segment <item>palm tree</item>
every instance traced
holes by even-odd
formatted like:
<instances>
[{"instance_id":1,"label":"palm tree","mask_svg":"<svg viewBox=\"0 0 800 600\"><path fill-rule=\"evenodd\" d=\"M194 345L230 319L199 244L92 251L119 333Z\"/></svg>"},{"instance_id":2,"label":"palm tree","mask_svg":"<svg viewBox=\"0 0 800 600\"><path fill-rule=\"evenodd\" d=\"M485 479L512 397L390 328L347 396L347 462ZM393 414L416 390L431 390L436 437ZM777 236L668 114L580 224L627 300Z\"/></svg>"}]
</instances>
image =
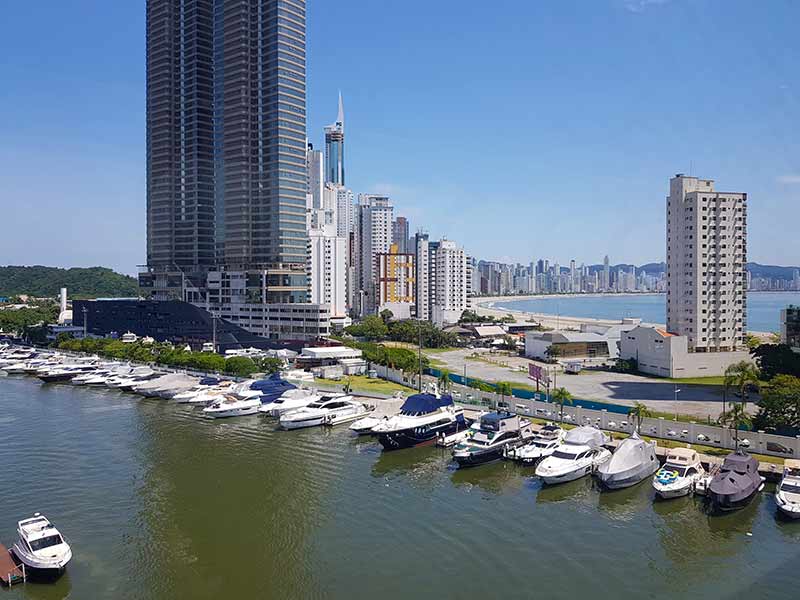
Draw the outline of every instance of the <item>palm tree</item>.
<instances>
[{"instance_id":1,"label":"palm tree","mask_svg":"<svg viewBox=\"0 0 800 600\"><path fill-rule=\"evenodd\" d=\"M635 402L634 406L628 411L628 416L636 420L636 431L639 433L643 419L648 417L652 417L652 413L647 406L639 402Z\"/></svg>"},{"instance_id":2,"label":"palm tree","mask_svg":"<svg viewBox=\"0 0 800 600\"><path fill-rule=\"evenodd\" d=\"M752 420L750 414L745 411L743 403L734 403L729 411L723 413L720 417L720 422L725 425L733 429L735 444L735 449L738 453L739 445L739 428L744 427L748 428L752 427Z\"/></svg>"},{"instance_id":3,"label":"palm tree","mask_svg":"<svg viewBox=\"0 0 800 600\"><path fill-rule=\"evenodd\" d=\"M501 400L505 405L505 396L511 396L513 392L512 391L511 384L507 382L497 382L495 386L495 393L500 395L502 400Z\"/></svg>"},{"instance_id":4,"label":"palm tree","mask_svg":"<svg viewBox=\"0 0 800 600\"><path fill-rule=\"evenodd\" d=\"M747 391L749 386L753 385L757 387L759 382L759 372L756 366L751 361L741 361L728 367L725 372L725 387L731 387L735 386L738 389L742 404L746 407L747 397Z\"/></svg>"},{"instance_id":5,"label":"palm tree","mask_svg":"<svg viewBox=\"0 0 800 600\"><path fill-rule=\"evenodd\" d=\"M446 369L441 369L438 380L438 385L442 392L446 392L449 388L451 384L450 371Z\"/></svg>"},{"instance_id":6,"label":"palm tree","mask_svg":"<svg viewBox=\"0 0 800 600\"><path fill-rule=\"evenodd\" d=\"M569 391L563 387L553 389L552 399L557 402L560 406L560 413L559 420L563 423L563 412L564 404L572 404L572 396Z\"/></svg>"}]
</instances>

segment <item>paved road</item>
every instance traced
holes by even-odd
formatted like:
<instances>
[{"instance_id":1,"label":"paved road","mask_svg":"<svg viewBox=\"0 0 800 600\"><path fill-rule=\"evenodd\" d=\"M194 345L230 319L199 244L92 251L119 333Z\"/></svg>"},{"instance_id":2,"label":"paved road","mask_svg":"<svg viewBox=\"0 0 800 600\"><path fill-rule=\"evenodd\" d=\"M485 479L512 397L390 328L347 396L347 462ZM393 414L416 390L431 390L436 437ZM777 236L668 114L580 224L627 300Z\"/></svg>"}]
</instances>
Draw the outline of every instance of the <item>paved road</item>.
<instances>
[{"instance_id":1,"label":"paved road","mask_svg":"<svg viewBox=\"0 0 800 600\"><path fill-rule=\"evenodd\" d=\"M557 374L557 385L565 387L577 398L615 403L629 406L638 401L657 411L669 413L674 412L705 418L710 415L714 419L722 410L722 388L718 386L690 385L679 384L678 402L675 401L675 384L663 380L634 375L595 371L584 371L579 375ZM469 360L465 358L476 350L460 350L436 354L435 358L447 364L447 368L454 373L463 374L465 365L467 375L488 381L505 381L532 384L526 373L529 360L524 358L485 354L487 358L508 363L515 370L477 360ZM753 412L755 408L751 403L747 408Z\"/></svg>"}]
</instances>

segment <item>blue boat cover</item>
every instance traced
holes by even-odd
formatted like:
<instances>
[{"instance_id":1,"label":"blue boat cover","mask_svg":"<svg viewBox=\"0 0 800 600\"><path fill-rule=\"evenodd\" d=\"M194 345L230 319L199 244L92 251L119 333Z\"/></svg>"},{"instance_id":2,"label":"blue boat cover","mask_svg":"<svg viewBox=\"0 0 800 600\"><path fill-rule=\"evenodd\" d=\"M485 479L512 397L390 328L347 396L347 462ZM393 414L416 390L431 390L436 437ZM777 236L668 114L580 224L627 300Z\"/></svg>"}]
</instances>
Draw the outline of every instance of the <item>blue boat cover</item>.
<instances>
[{"instance_id":1,"label":"blue boat cover","mask_svg":"<svg viewBox=\"0 0 800 600\"><path fill-rule=\"evenodd\" d=\"M259 380L254 382L250 385L250 389L262 391L268 390L279 389L287 390L296 388L296 386L278 377L276 379L274 376L267 379Z\"/></svg>"},{"instance_id":2,"label":"blue boat cover","mask_svg":"<svg viewBox=\"0 0 800 600\"><path fill-rule=\"evenodd\" d=\"M219 384L221 380L219 378L210 376L208 377L204 377L199 381L199 385L210 386Z\"/></svg>"},{"instance_id":3,"label":"blue boat cover","mask_svg":"<svg viewBox=\"0 0 800 600\"><path fill-rule=\"evenodd\" d=\"M406 413L430 413L437 410L441 407L448 406L453 404L452 396L446 395L439 397L432 394L422 393L409 396L401 407L401 412Z\"/></svg>"}]
</instances>

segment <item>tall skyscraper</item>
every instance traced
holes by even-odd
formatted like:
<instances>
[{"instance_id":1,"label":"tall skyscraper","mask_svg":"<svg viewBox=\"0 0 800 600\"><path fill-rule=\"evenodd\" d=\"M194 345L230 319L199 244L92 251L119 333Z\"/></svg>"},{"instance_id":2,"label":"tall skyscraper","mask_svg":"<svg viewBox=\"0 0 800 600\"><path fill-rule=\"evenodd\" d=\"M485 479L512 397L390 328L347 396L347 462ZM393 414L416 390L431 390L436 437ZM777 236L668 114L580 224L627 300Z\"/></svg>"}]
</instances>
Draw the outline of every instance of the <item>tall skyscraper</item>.
<instances>
[{"instance_id":1,"label":"tall skyscraper","mask_svg":"<svg viewBox=\"0 0 800 600\"><path fill-rule=\"evenodd\" d=\"M309 198L307 209L321 209L323 201L323 191L325 186L324 165L324 156L322 152L313 149L313 145L309 143L306 157L307 165L307 182Z\"/></svg>"},{"instance_id":2,"label":"tall skyscraper","mask_svg":"<svg viewBox=\"0 0 800 600\"><path fill-rule=\"evenodd\" d=\"M604 258L603 267L603 271L601 285L603 291L610 291L611 285L611 281L610 260L608 254Z\"/></svg>"},{"instance_id":3,"label":"tall skyscraper","mask_svg":"<svg viewBox=\"0 0 800 600\"><path fill-rule=\"evenodd\" d=\"M392 235L394 244L397 244L399 253L406 253L410 252L409 243L409 224L407 218L399 215L393 222L393 230Z\"/></svg>"},{"instance_id":4,"label":"tall skyscraper","mask_svg":"<svg viewBox=\"0 0 800 600\"><path fill-rule=\"evenodd\" d=\"M336 122L324 128L325 140L326 180L328 182L344 185L345 181L344 152L344 116L343 103L341 93L339 93L338 109L338 113Z\"/></svg>"},{"instance_id":5,"label":"tall skyscraper","mask_svg":"<svg viewBox=\"0 0 800 600\"><path fill-rule=\"evenodd\" d=\"M670 180L670 193L667 199L667 328L669 332L688 337L689 352L719 352L735 350L746 346L746 235L747 195L743 193L716 192L713 180L704 180L679 174Z\"/></svg>"},{"instance_id":6,"label":"tall skyscraper","mask_svg":"<svg viewBox=\"0 0 800 600\"><path fill-rule=\"evenodd\" d=\"M360 298L358 309L362 315L375 312L378 300L376 295L377 273L377 258L380 253L389 253L392 241L392 232L393 210L390 200L387 196L368 194L359 194L359 200L355 235L357 288Z\"/></svg>"}]
</instances>

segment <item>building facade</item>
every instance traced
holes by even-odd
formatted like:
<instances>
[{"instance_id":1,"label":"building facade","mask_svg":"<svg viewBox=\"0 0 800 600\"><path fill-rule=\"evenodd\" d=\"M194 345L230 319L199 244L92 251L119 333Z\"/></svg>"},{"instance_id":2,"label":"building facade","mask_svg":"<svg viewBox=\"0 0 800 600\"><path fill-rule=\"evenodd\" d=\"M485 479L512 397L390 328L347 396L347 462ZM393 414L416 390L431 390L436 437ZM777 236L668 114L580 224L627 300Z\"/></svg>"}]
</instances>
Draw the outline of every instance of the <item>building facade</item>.
<instances>
[{"instance_id":1,"label":"building facade","mask_svg":"<svg viewBox=\"0 0 800 600\"><path fill-rule=\"evenodd\" d=\"M390 309L396 318L409 318L415 315L416 281L416 273L413 253L401 252L397 243L392 243L389 253L379 253L377 257L378 264L377 293L379 311L386 309Z\"/></svg>"},{"instance_id":2,"label":"building facade","mask_svg":"<svg viewBox=\"0 0 800 600\"><path fill-rule=\"evenodd\" d=\"M800 352L800 306L789 306L781 310L781 343L789 345L795 352Z\"/></svg>"},{"instance_id":3,"label":"building facade","mask_svg":"<svg viewBox=\"0 0 800 600\"><path fill-rule=\"evenodd\" d=\"M356 221L355 242L356 258L355 262L357 299L355 308L361 316L375 312L378 306L378 300L376 293L378 255L390 251L392 240L393 207L389 198L382 195L360 194Z\"/></svg>"},{"instance_id":4,"label":"building facade","mask_svg":"<svg viewBox=\"0 0 800 600\"><path fill-rule=\"evenodd\" d=\"M330 183L341 185L345 185L344 148L344 114L342 97L340 92L339 96L338 113L336 122L324 128L325 146L326 181Z\"/></svg>"}]
</instances>

